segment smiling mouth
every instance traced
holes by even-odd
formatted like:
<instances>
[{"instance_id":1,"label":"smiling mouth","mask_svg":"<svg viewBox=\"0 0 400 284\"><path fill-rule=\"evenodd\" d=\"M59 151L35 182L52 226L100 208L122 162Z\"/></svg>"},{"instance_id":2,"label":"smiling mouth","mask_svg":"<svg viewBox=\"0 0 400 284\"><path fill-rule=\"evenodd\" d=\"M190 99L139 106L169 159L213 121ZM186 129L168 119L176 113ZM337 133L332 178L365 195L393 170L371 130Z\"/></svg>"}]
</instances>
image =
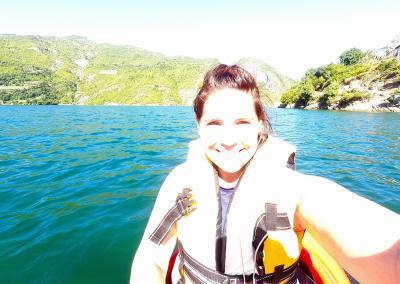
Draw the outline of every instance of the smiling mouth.
<instances>
[{"instance_id":1,"label":"smiling mouth","mask_svg":"<svg viewBox=\"0 0 400 284\"><path fill-rule=\"evenodd\" d=\"M228 153L228 152L232 153L232 151L222 151L218 149L215 149L215 151L217 151L219 153ZM245 150L248 150L245 148L240 149L237 153L239 153Z\"/></svg>"}]
</instances>

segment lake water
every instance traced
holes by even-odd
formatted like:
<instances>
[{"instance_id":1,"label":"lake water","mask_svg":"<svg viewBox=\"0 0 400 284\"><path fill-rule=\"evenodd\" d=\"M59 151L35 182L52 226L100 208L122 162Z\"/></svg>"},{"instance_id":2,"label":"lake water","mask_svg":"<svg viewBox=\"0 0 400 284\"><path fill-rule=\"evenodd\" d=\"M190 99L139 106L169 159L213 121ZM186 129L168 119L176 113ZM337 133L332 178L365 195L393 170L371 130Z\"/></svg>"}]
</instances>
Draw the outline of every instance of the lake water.
<instances>
[{"instance_id":1,"label":"lake water","mask_svg":"<svg viewBox=\"0 0 400 284\"><path fill-rule=\"evenodd\" d=\"M188 107L100 107L54 106L1 106L0 114L0 283L128 283L130 265L160 185L170 170L185 159L188 141L197 137L192 109ZM298 171L327 177L364 196L400 213L400 114L390 113L364 113L270 109L269 114L276 135L285 139L298 147L297 166Z\"/></svg>"}]
</instances>

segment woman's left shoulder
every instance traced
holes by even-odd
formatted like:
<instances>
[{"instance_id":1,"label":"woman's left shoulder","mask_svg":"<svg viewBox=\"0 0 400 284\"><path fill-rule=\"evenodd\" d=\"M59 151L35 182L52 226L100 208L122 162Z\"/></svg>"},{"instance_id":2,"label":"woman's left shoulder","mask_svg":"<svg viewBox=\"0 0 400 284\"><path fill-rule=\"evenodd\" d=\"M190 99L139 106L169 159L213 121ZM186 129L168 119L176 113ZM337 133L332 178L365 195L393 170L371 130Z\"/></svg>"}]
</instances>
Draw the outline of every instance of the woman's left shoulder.
<instances>
[{"instance_id":1,"label":"woman's left shoulder","mask_svg":"<svg viewBox=\"0 0 400 284\"><path fill-rule=\"evenodd\" d=\"M271 182L275 188L279 189L278 193L283 199L287 199L291 201L291 203L299 203L307 196L315 196L320 195L331 194L335 192L340 192L345 190L342 186L326 178L318 176L305 174L293 170L288 168L276 168L271 175L273 182Z\"/></svg>"},{"instance_id":2,"label":"woman's left shoulder","mask_svg":"<svg viewBox=\"0 0 400 284\"><path fill-rule=\"evenodd\" d=\"M288 142L276 137L270 135L263 145L258 149L256 160L260 160L259 162L267 166L281 166L286 167L291 157L295 158L294 157L296 152L296 147Z\"/></svg>"},{"instance_id":3,"label":"woman's left shoulder","mask_svg":"<svg viewBox=\"0 0 400 284\"><path fill-rule=\"evenodd\" d=\"M299 189L318 188L325 187L323 188L330 187L341 187L340 185L329 179L324 177L314 175L306 174L287 168L280 168L275 170L275 177L277 178L287 185L294 188Z\"/></svg>"}]
</instances>

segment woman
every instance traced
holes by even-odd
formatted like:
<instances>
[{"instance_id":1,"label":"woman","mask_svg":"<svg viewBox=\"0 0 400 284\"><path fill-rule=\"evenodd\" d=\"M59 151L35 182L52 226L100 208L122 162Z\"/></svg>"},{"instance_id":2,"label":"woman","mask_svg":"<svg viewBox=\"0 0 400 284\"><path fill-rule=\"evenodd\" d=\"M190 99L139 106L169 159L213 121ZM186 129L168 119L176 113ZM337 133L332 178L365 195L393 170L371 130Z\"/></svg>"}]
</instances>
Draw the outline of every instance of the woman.
<instances>
[{"instance_id":1,"label":"woman","mask_svg":"<svg viewBox=\"0 0 400 284\"><path fill-rule=\"evenodd\" d=\"M174 264L172 275L173 283L272 283L306 281L306 277L299 268L298 261L305 229L337 260L342 267L362 283L395 283L400 274L400 223L398 215L370 201L352 193L335 183L323 178L301 174L289 168L293 166L295 149L289 144L270 135L269 124L262 105L256 83L252 75L240 67L221 65L214 66L206 75L203 84L194 101L194 109L200 138L190 143L187 161L174 169L167 178L161 188L144 234L132 264L131 283L163 283L172 251L178 243L179 255Z\"/></svg>"}]
</instances>

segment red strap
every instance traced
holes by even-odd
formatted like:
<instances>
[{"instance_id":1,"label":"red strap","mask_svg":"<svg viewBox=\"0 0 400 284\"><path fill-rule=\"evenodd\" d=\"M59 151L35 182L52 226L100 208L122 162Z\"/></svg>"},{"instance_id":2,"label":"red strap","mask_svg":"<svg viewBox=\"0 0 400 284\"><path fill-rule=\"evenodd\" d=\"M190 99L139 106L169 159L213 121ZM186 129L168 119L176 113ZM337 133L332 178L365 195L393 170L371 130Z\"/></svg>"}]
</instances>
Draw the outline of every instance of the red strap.
<instances>
[{"instance_id":1,"label":"red strap","mask_svg":"<svg viewBox=\"0 0 400 284\"><path fill-rule=\"evenodd\" d=\"M172 284L172 280L171 276L175 261L177 256L179 252L178 250L175 250L172 254L170 258L167 272L166 276L165 281L166 284Z\"/></svg>"},{"instance_id":2,"label":"red strap","mask_svg":"<svg viewBox=\"0 0 400 284\"><path fill-rule=\"evenodd\" d=\"M312 262L309 252L304 248L301 250L300 257L300 261L304 263L311 274L310 276L312 277L316 284L324 284L323 281L318 272L315 268Z\"/></svg>"}]
</instances>

